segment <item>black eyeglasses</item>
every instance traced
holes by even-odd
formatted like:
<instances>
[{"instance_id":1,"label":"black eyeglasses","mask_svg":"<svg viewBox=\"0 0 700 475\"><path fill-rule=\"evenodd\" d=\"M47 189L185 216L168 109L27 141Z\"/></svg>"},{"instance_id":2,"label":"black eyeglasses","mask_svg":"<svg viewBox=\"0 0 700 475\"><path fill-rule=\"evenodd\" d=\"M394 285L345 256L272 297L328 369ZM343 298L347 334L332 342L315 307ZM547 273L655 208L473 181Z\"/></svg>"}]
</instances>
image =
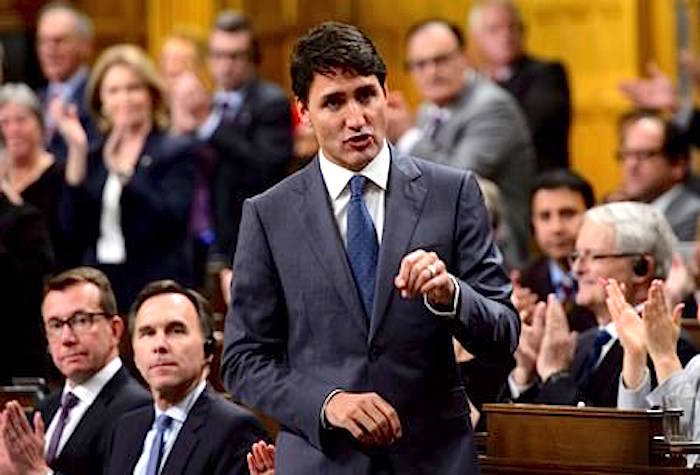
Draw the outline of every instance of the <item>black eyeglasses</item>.
<instances>
[{"instance_id":1,"label":"black eyeglasses","mask_svg":"<svg viewBox=\"0 0 700 475\"><path fill-rule=\"evenodd\" d=\"M437 55L431 58L416 60L407 60L405 63L405 67L408 71L415 72L420 72L426 69L429 65L433 64L437 68L444 66L457 55L462 51L458 49L448 53Z\"/></svg>"},{"instance_id":2,"label":"black eyeglasses","mask_svg":"<svg viewBox=\"0 0 700 475\"><path fill-rule=\"evenodd\" d=\"M210 49L209 54L210 58L216 60L223 60L227 59L236 62L246 60L250 58L250 52L248 49L238 50L226 50Z\"/></svg>"},{"instance_id":3,"label":"black eyeglasses","mask_svg":"<svg viewBox=\"0 0 700 475\"><path fill-rule=\"evenodd\" d=\"M662 154L662 150L658 149L647 149L645 150L619 150L616 154L619 161L629 160L627 159L635 158L641 161L647 161L653 158Z\"/></svg>"},{"instance_id":4,"label":"black eyeglasses","mask_svg":"<svg viewBox=\"0 0 700 475\"><path fill-rule=\"evenodd\" d=\"M110 315L104 312L98 312L76 311L71 316L66 319L52 318L45 323L45 327L48 337L55 337L61 334L64 325L67 325L75 334L83 334L87 332L91 329L96 317L102 317Z\"/></svg>"},{"instance_id":5,"label":"black eyeglasses","mask_svg":"<svg viewBox=\"0 0 700 475\"><path fill-rule=\"evenodd\" d=\"M586 261L614 258L634 257L643 256L643 253L604 253L580 252L576 251L567 256L568 263L572 267L577 260Z\"/></svg>"}]
</instances>

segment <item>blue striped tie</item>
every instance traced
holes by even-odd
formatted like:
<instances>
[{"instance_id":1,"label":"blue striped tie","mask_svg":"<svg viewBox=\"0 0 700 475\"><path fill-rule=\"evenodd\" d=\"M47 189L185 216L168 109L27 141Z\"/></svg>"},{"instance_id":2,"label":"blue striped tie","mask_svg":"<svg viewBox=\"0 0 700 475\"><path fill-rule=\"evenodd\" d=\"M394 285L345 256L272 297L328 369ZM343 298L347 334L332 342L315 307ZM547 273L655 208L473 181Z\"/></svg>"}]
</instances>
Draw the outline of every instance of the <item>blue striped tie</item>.
<instances>
[{"instance_id":1,"label":"blue striped tie","mask_svg":"<svg viewBox=\"0 0 700 475\"><path fill-rule=\"evenodd\" d=\"M373 305L378 251L378 242L373 221L363 200L363 192L368 180L365 176L356 175L349 181L351 196L348 208L347 221L347 252L350 265L357 288L360 294L367 318L371 318Z\"/></svg>"},{"instance_id":2,"label":"blue striped tie","mask_svg":"<svg viewBox=\"0 0 700 475\"><path fill-rule=\"evenodd\" d=\"M146 475L157 475L159 472L160 463L162 458L164 445L164 433L170 425L172 421L171 417L165 414L161 414L156 420L156 434L150 449L147 467L146 471Z\"/></svg>"}]
</instances>

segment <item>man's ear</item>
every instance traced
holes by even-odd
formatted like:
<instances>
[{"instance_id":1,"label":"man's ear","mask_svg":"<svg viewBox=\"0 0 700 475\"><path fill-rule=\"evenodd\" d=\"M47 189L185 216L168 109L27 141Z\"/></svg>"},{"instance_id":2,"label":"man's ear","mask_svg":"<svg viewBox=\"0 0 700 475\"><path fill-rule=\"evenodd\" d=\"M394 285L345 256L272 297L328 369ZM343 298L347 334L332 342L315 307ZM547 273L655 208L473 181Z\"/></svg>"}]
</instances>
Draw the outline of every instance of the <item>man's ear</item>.
<instances>
[{"instance_id":1,"label":"man's ear","mask_svg":"<svg viewBox=\"0 0 700 475\"><path fill-rule=\"evenodd\" d=\"M110 322L113 335L116 338L118 342L120 341L124 331L124 322L122 318L118 315L114 315Z\"/></svg>"},{"instance_id":2,"label":"man's ear","mask_svg":"<svg viewBox=\"0 0 700 475\"><path fill-rule=\"evenodd\" d=\"M299 117L302 124L308 127L312 127L312 125L309 116L308 105L303 101L296 97L294 103Z\"/></svg>"}]
</instances>

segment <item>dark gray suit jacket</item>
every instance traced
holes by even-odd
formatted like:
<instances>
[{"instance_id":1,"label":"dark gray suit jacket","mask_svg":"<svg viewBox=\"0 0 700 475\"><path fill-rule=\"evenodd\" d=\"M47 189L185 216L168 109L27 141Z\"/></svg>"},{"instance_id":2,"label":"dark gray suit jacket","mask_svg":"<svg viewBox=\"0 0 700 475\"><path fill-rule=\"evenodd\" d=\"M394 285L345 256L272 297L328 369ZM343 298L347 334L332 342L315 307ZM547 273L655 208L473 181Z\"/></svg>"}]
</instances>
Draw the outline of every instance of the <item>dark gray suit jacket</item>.
<instances>
[{"instance_id":1,"label":"dark gray suit jacket","mask_svg":"<svg viewBox=\"0 0 700 475\"><path fill-rule=\"evenodd\" d=\"M665 216L679 241L696 241L697 221L700 214L700 198L684 185L678 185L681 186L680 192L669 204L664 213Z\"/></svg>"},{"instance_id":2,"label":"dark gray suit jacket","mask_svg":"<svg viewBox=\"0 0 700 475\"><path fill-rule=\"evenodd\" d=\"M251 413L227 401L205 389L192 407L162 468L161 475L225 475L248 474L246 455L253 443L261 439L267 440L269 436ZM152 426L154 417L154 410L152 405L125 414L117 424L112 442L110 456L106 473L110 475L120 475L132 473L142 453L145 438Z\"/></svg>"},{"instance_id":3,"label":"dark gray suit jacket","mask_svg":"<svg viewBox=\"0 0 700 475\"><path fill-rule=\"evenodd\" d=\"M115 423L121 415L139 407L148 406L151 402L151 398L148 392L132 378L123 366L103 388L83 416L63 448L60 454L51 466L57 475L98 475L102 473L109 453L109 447ZM59 392L50 397L41 408L42 417L47 427L59 408L61 393Z\"/></svg>"},{"instance_id":4,"label":"dark gray suit jacket","mask_svg":"<svg viewBox=\"0 0 700 475\"><path fill-rule=\"evenodd\" d=\"M471 170L497 184L502 195L506 221L520 253L521 262L512 264L524 264L530 234L529 221L529 191L536 168L535 154L529 130L521 110L510 94L488 80L476 74L471 74L461 94L447 108L450 112L450 117L432 137L424 136L411 151L413 155L464 170ZM419 111L418 126L423 128L427 118L427 104Z\"/></svg>"},{"instance_id":5,"label":"dark gray suit jacket","mask_svg":"<svg viewBox=\"0 0 700 475\"><path fill-rule=\"evenodd\" d=\"M364 313L317 161L263 194L246 201L234 267L233 300L226 322L222 368L224 384L236 397L276 418L282 426L277 441L276 467L280 473L304 474L317 473L349 474L375 473L388 469L396 473L476 473L476 464L466 394L459 381L451 339L453 335L476 356L507 364L518 341L519 320L509 300L511 286L492 245L486 211L476 181L470 173L399 155L393 149L386 196L386 213L379 256L373 313L369 324ZM322 404L329 393L337 388L357 392L376 392L397 410L403 429L403 438L388 449L367 449L358 445L345 430L323 430L320 420ZM459 281L461 296L457 317L448 320L434 316L419 298L404 301L395 289L394 280L402 258L415 248L436 251Z\"/></svg>"}]
</instances>

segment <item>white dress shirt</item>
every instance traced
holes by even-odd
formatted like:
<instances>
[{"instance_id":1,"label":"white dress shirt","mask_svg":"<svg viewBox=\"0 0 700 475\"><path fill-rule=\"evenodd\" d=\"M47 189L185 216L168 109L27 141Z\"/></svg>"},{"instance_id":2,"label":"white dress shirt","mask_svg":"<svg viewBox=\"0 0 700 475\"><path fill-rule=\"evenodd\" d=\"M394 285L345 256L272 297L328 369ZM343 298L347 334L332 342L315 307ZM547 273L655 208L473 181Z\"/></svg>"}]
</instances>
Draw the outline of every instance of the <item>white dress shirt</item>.
<instances>
[{"instance_id":1,"label":"white dress shirt","mask_svg":"<svg viewBox=\"0 0 700 475\"><path fill-rule=\"evenodd\" d=\"M121 226L121 217L120 200L123 189L123 185L116 173L110 172L104 185L102 196L102 204L100 220L100 234L97 241L96 250L97 261L101 263L110 264L118 264L126 262L126 252L125 241Z\"/></svg>"},{"instance_id":2,"label":"white dress shirt","mask_svg":"<svg viewBox=\"0 0 700 475\"><path fill-rule=\"evenodd\" d=\"M156 421L161 414L165 414L171 417L172 421L170 425L163 433L163 451L159 468L159 473L164 465L170 452L176 441L179 433L185 422L191 409L205 388L206 384L206 380L202 379L198 385L193 389L178 403L169 407L164 411L161 410L154 404L155 417L151 429L146 435L144 442L142 453L133 471L133 475L145 475L148 464L148 460L153 442L157 432Z\"/></svg>"},{"instance_id":3,"label":"white dress shirt","mask_svg":"<svg viewBox=\"0 0 700 475\"><path fill-rule=\"evenodd\" d=\"M61 454L63 448L69 439L84 415L104 387L114 376L122 366L121 358L117 357L112 360L99 371L86 381L77 385L72 385L67 379L64 386L63 393L71 392L80 400L70 411L68 420L61 435L56 454L57 456ZM52 436L56 429L61 411L59 407L51 421L45 434L44 452L47 452ZM54 473L50 469L49 474Z\"/></svg>"}]
</instances>

